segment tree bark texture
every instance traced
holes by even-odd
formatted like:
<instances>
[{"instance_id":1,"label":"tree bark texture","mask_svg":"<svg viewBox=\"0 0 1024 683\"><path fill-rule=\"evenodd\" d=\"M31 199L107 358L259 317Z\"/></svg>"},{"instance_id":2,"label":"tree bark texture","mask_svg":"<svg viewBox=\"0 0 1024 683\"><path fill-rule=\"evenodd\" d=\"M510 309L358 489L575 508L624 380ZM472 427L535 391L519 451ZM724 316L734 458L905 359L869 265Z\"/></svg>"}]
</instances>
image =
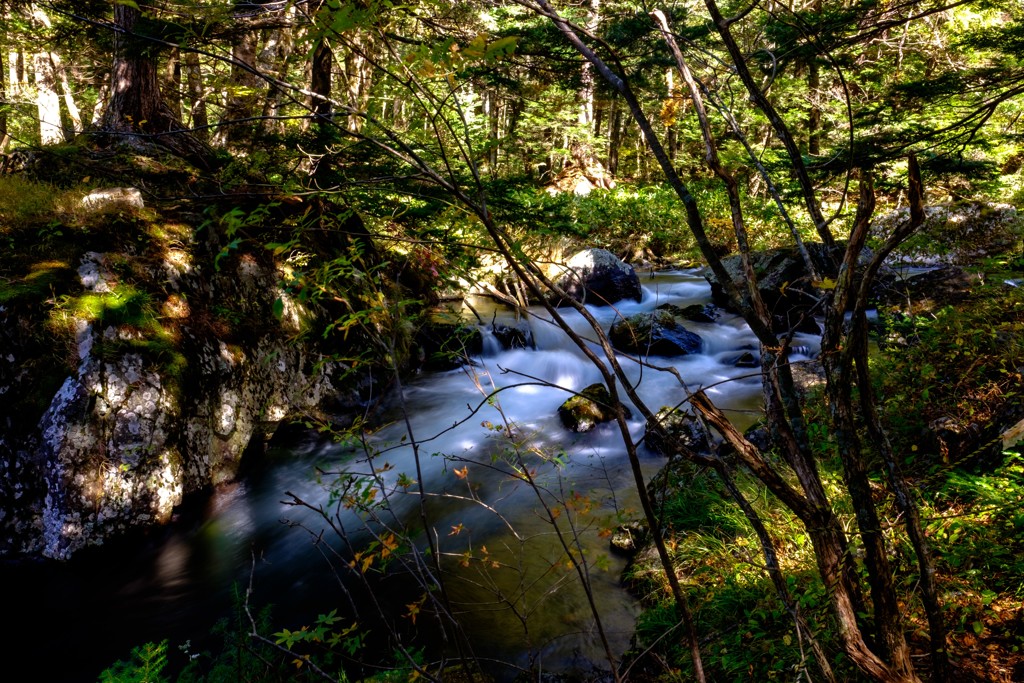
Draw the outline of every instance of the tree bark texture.
<instances>
[{"instance_id":1,"label":"tree bark texture","mask_svg":"<svg viewBox=\"0 0 1024 683\"><path fill-rule=\"evenodd\" d=\"M160 85L156 45L135 33L141 12L132 5L120 3L115 5L114 14L116 28L114 59L111 78L111 95L99 127L114 138L132 145L143 146L154 143L202 167L209 165L212 154L207 146L188 134L163 101Z\"/></svg>"}]
</instances>

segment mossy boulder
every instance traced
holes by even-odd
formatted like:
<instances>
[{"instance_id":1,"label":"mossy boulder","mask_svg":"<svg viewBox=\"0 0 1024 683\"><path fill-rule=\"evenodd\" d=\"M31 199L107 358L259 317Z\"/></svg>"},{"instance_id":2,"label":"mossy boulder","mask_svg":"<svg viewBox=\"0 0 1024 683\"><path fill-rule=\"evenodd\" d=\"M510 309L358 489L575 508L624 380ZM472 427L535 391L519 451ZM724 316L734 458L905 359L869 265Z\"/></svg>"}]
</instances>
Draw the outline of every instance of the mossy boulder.
<instances>
[{"instance_id":1,"label":"mossy boulder","mask_svg":"<svg viewBox=\"0 0 1024 683\"><path fill-rule=\"evenodd\" d=\"M703 349L703 341L699 335L688 330L676 321L671 312L664 310L641 313L620 320L612 325L609 335L612 345L621 351L640 355L679 356L700 353Z\"/></svg>"},{"instance_id":2,"label":"mossy boulder","mask_svg":"<svg viewBox=\"0 0 1024 683\"><path fill-rule=\"evenodd\" d=\"M595 383L583 389L580 393L569 398L559 407L558 412L563 424L571 431L579 433L591 431L599 424L615 419L616 412L607 389L603 384ZM630 410L620 404L625 413L626 417L630 417Z\"/></svg>"}]
</instances>

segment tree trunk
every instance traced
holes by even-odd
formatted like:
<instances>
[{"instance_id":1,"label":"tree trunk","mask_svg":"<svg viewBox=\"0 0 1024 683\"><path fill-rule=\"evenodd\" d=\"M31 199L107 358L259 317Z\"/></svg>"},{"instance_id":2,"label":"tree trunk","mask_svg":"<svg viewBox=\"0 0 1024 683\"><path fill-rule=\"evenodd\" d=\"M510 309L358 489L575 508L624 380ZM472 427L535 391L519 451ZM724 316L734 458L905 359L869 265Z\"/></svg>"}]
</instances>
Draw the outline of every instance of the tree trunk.
<instances>
[{"instance_id":1,"label":"tree trunk","mask_svg":"<svg viewBox=\"0 0 1024 683\"><path fill-rule=\"evenodd\" d=\"M56 53L51 52L50 55L63 98L64 105L72 125L72 132L76 135L84 130L83 122L80 111L74 99L74 94L69 77L60 56Z\"/></svg>"},{"instance_id":2,"label":"tree trunk","mask_svg":"<svg viewBox=\"0 0 1024 683\"><path fill-rule=\"evenodd\" d=\"M8 94L11 89L8 84L8 63L7 38L6 31L0 31L0 102L8 103ZM8 128L8 111L6 106L0 106L0 154L5 153L10 141L10 136Z\"/></svg>"},{"instance_id":3,"label":"tree trunk","mask_svg":"<svg viewBox=\"0 0 1024 683\"><path fill-rule=\"evenodd\" d=\"M820 156L821 120L820 95L820 64L815 54L808 63L808 93L810 100L810 107L807 124L808 148L808 156ZM822 0L814 0L812 10L818 15L822 10Z\"/></svg>"},{"instance_id":4,"label":"tree trunk","mask_svg":"<svg viewBox=\"0 0 1024 683\"><path fill-rule=\"evenodd\" d=\"M156 47L142 36L136 34L135 30L141 12L134 6L118 2L114 9L114 20L119 30L115 35L111 95L99 127L114 139L141 148L154 144L159 145L201 167L209 167L213 154L208 147L184 131L181 123L176 120L162 98L156 51Z\"/></svg>"},{"instance_id":5,"label":"tree trunk","mask_svg":"<svg viewBox=\"0 0 1024 683\"><path fill-rule=\"evenodd\" d=\"M229 85L226 89L227 97L224 110L214 137L215 144L224 145L234 145L250 140L255 127L253 119L256 113L259 100L265 96L264 82L252 72L257 62L259 33L251 27L251 17L236 17L238 34L232 44L232 60Z\"/></svg>"},{"instance_id":6,"label":"tree trunk","mask_svg":"<svg viewBox=\"0 0 1024 683\"><path fill-rule=\"evenodd\" d=\"M613 97L611 101L611 114L609 118L608 155L607 167L610 174L615 177L618 173L619 157L620 150L622 143L622 114L618 97Z\"/></svg>"},{"instance_id":7,"label":"tree trunk","mask_svg":"<svg viewBox=\"0 0 1024 683\"><path fill-rule=\"evenodd\" d=\"M182 120L181 111L182 99L181 95L182 81L182 66L180 49L176 47L170 50L163 72L164 76L162 90L166 102L172 116L177 120Z\"/></svg>"},{"instance_id":8,"label":"tree trunk","mask_svg":"<svg viewBox=\"0 0 1024 683\"><path fill-rule=\"evenodd\" d=\"M282 80L286 80L288 73L288 65L292 55L294 42L292 26L284 26L273 31L268 38L266 43L258 58L261 71L272 74ZM260 128L263 133L279 133L284 131L284 124L276 118L280 115L283 92L279 87L271 85L268 90L264 103ZM286 9L286 16L294 17L295 9L293 4Z\"/></svg>"},{"instance_id":9,"label":"tree trunk","mask_svg":"<svg viewBox=\"0 0 1024 683\"><path fill-rule=\"evenodd\" d=\"M185 73L185 83L188 95L189 107L188 106L189 116L187 120L195 136L201 140L205 140L210 136L209 121L207 110L206 93L204 86L199 55L193 52L185 52L183 59L183 65Z\"/></svg>"},{"instance_id":10,"label":"tree trunk","mask_svg":"<svg viewBox=\"0 0 1024 683\"><path fill-rule=\"evenodd\" d=\"M350 47L344 61L344 77L349 105L358 111L367 111L370 101L370 94L373 81L373 65L366 57L373 49L373 37L368 34L356 34L346 39ZM348 131L357 132L361 131L364 121L362 117L350 114L346 124Z\"/></svg>"},{"instance_id":11,"label":"tree trunk","mask_svg":"<svg viewBox=\"0 0 1024 683\"><path fill-rule=\"evenodd\" d=\"M60 115L60 100L56 88L56 80L54 68L49 52L41 52L33 54L33 67L36 90L36 103L41 145L48 145L57 144L65 141Z\"/></svg>"},{"instance_id":12,"label":"tree trunk","mask_svg":"<svg viewBox=\"0 0 1024 683\"><path fill-rule=\"evenodd\" d=\"M317 42L313 52L311 67L310 89L313 94L311 98L310 105L314 118L314 122L320 127L328 123L332 115L333 108L331 103L333 54L329 42L322 36Z\"/></svg>"},{"instance_id":13,"label":"tree trunk","mask_svg":"<svg viewBox=\"0 0 1024 683\"><path fill-rule=\"evenodd\" d=\"M493 89L487 89L484 94L485 110L488 122L487 153L488 166L490 175L493 177L497 174L498 157L499 119L499 105L497 91Z\"/></svg>"}]
</instances>

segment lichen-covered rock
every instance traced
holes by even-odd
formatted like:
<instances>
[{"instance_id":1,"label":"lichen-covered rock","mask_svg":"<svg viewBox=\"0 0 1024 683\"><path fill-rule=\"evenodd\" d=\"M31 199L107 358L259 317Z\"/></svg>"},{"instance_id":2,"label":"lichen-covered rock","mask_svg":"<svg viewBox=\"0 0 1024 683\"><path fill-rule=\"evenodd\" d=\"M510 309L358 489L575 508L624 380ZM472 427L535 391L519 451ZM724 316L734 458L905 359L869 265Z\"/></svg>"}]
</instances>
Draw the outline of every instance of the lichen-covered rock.
<instances>
[{"instance_id":1,"label":"lichen-covered rock","mask_svg":"<svg viewBox=\"0 0 1024 683\"><path fill-rule=\"evenodd\" d=\"M39 330L49 322L29 306L0 311L0 335L7 343L0 371L0 555L27 554L66 560L81 549L133 530L166 522L184 496L234 479L247 450L269 437L280 422L297 415L328 415L340 410L341 385L336 381L345 368L312 345L301 346L290 341L310 314L281 290L275 264L240 254L230 266L204 273L193 266L194 256L183 252L168 263L147 259L151 280L124 287L110 261L125 262L125 255L85 252L77 266L77 305L60 309L60 323L66 326L68 349L42 348ZM210 318L229 301L238 331ZM161 299L142 287L154 281L171 290ZM31 393L31 400L23 399L23 416L17 416L18 398ZM283 301L279 317L271 314L275 300ZM45 396L37 412L32 405Z\"/></svg>"},{"instance_id":2,"label":"lichen-covered rock","mask_svg":"<svg viewBox=\"0 0 1024 683\"><path fill-rule=\"evenodd\" d=\"M603 384L597 383L587 387L577 394L569 398L559 407L558 412L563 424L571 431L581 433L590 431L595 428L598 424L615 419L616 413L607 389ZM630 417L630 411L625 406L621 406L626 416Z\"/></svg>"},{"instance_id":3,"label":"lichen-covered rock","mask_svg":"<svg viewBox=\"0 0 1024 683\"><path fill-rule=\"evenodd\" d=\"M124 209L142 209L145 205L141 192L136 188L115 187L94 190L85 195L81 201L83 208L97 212Z\"/></svg>"},{"instance_id":4,"label":"lichen-covered rock","mask_svg":"<svg viewBox=\"0 0 1024 683\"><path fill-rule=\"evenodd\" d=\"M625 352L642 355L677 356L699 353L703 350L703 341L699 335L688 330L676 321L674 316L668 311L658 310L652 312L640 313L618 321L613 324L609 333L609 339L615 348Z\"/></svg>"},{"instance_id":5,"label":"lichen-covered rock","mask_svg":"<svg viewBox=\"0 0 1024 683\"><path fill-rule=\"evenodd\" d=\"M42 555L64 560L76 550L126 529L168 521L174 506L181 502L183 487L181 457L176 441L169 431L177 415L178 403L165 391L158 373L144 367L141 356L129 353L110 363L89 357L75 377L66 380L41 421L39 457L44 464L46 493L42 514Z\"/></svg>"},{"instance_id":6,"label":"lichen-covered rock","mask_svg":"<svg viewBox=\"0 0 1024 683\"><path fill-rule=\"evenodd\" d=\"M642 298L642 289L637 274L633 268L605 249L591 248L579 252L571 257L565 264L561 276L557 278L556 283L566 294L569 299L588 304L599 305L611 304L624 299L631 299L639 302ZM555 305L564 305L567 301L557 300Z\"/></svg>"}]
</instances>

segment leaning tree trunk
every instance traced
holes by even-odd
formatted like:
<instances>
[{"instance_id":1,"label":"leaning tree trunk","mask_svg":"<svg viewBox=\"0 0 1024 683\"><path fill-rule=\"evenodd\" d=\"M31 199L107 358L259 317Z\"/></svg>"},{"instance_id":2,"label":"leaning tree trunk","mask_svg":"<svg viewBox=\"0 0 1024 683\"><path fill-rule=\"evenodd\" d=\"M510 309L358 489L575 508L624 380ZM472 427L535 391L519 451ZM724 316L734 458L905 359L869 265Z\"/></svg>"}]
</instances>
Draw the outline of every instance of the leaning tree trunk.
<instances>
[{"instance_id":1,"label":"leaning tree trunk","mask_svg":"<svg viewBox=\"0 0 1024 683\"><path fill-rule=\"evenodd\" d=\"M116 28L111 93L106 109L101 119L100 128L115 140L140 148L158 145L202 167L209 167L213 153L206 145L187 133L163 100L160 88L160 77L157 58L158 44L134 32L141 13L135 6L118 2L113 10Z\"/></svg>"}]
</instances>

